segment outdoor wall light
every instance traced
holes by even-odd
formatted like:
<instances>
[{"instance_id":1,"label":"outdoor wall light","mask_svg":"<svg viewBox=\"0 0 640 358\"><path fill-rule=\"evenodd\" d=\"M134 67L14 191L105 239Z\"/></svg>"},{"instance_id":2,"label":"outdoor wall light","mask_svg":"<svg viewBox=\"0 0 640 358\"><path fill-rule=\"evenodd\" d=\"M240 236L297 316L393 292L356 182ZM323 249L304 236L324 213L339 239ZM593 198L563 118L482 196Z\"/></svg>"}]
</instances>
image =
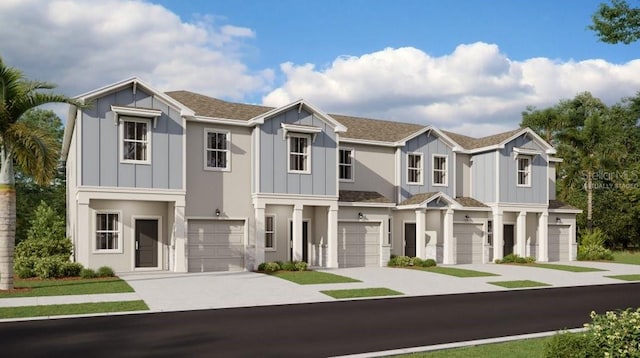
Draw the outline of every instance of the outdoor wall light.
<instances>
[{"instance_id":1,"label":"outdoor wall light","mask_svg":"<svg viewBox=\"0 0 640 358\"><path fill-rule=\"evenodd\" d=\"M561 222L561 218L560 217L556 217L556 224L560 224Z\"/></svg>"},{"instance_id":2,"label":"outdoor wall light","mask_svg":"<svg viewBox=\"0 0 640 358\"><path fill-rule=\"evenodd\" d=\"M361 220L365 217L364 216L362 212L359 212L358 215L358 219Z\"/></svg>"},{"instance_id":3,"label":"outdoor wall light","mask_svg":"<svg viewBox=\"0 0 640 358\"><path fill-rule=\"evenodd\" d=\"M465 215L464 219L467 221L469 221L470 220L470 216L469 215Z\"/></svg>"},{"instance_id":4,"label":"outdoor wall light","mask_svg":"<svg viewBox=\"0 0 640 358\"><path fill-rule=\"evenodd\" d=\"M215 212L216 217L218 217L222 214L221 213L220 209L217 208Z\"/></svg>"}]
</instances>

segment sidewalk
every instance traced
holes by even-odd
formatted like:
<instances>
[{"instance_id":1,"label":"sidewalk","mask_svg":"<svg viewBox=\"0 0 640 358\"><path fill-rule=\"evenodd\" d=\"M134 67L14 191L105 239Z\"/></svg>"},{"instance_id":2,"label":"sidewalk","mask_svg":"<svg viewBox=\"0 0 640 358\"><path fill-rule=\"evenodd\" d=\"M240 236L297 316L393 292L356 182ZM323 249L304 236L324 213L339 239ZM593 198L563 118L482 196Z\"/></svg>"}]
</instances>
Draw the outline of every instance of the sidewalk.
<instances>
[{"instance_id":1,"label":"sidewalk","mask_svg":"<svg viewBox=\"0 0 640 358\"><path fill-rule=\"evenodd\" d=\"M50 296L28 297L4 298L0 298L0 307L19 307L45 305L71 304L86 303L111 302L141 300L142 299L137 293L133 292L134 293L122 293L100 294L78 295Z\"/></svg>"}]
</instances>

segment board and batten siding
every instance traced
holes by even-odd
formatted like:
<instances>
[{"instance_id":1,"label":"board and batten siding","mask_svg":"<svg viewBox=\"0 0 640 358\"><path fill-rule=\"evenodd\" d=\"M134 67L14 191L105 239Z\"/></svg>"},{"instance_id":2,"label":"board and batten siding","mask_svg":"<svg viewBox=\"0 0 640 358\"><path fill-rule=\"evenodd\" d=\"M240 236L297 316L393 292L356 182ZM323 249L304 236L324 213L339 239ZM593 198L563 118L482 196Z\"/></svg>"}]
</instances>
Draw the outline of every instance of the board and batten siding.
<instances>
[{"instance_id":1,"label":"board and batten siding","mask_svg":"<svg viewBox=\"0 0 640 358\"><path fill-rule=\"evenodd\" d=\"M348 143L340 144L340 148L347 148L353 150L353 181L339 181L340 190L350 190L373 191L380 193L388 199L395 200L395 148Z\"/></svg>"},{"instance_id":2,"label":"board and batten siding","mask_svg":"<svg viewBox=\"0 0 640 358\"><path fill-rule=\"evenodd\" d=\"M91 107L82 111L81 136L82 164L81 185L90 186L127 187L153 189L182 189L183 147L183 131L179 112L138 88L134 95L131 87L104 96L95 100ZM111 105L161 110L162 114L157 120L155 129L151 119L151 164L141 164L121 163L120 129L121 123L114 122L115 113L111 111Z\"/></svg>"},{"instance_id":3,"label":"board and batten siding","mask_svg":"<svg viewBox=\"0 0 640 358\"><path fill-rule=\"evenodd\" d=\"M304 110L292 109L266 120L260 127L260 179L258 192L266 193L333 196L337 195L336 181L337 173L337 149L336 136L332 128L325 122L314 115ZM283 135L282 123L304 125L317 127L322 129L311 143L311 167L310 174L288 173L288 140Z\"/></svg>"},{"instance_id":4,"label":"board and batten siding","mask_svg":"<svg viewBox=\"0 0 640 358\"><path fill-rule=\"evenodd\" d=\"M482 202L496 202L496 154L494 150L487 152L476 154L471 158L471 196L476 199Z\"/></svg>"},{"instance_id":5,"label":"board and batten siding","mask_svg":"<svg viewBox=\"0 0 640 358\"><path fill-rule=\"evenodd\" d=\"M536 203L543 204L547 203L548 183L548 174L547 170L548 164L546 158L545 150L525 135L521 136L506 144L504 149L500 150L500 202L511 203ZM538 150L541 154L534 156L531 162L531 183L530 187L521 187L517 186L517 160L514 159L513 150L514 147Z\"/></svg>"},{"instance_id":6,"label":"board and batten siding","mask_svg":"<svg viewBox=\"0 0 640 358\"><path fill-rule=\"evenodd\" d=\"M453 152L449 146L438 137L426 133L418 136L408 141L402 149L401 168L401 199L405 200L418 193L435 192L443 192L450 196L453 196L454 179L453 176L455 164L453 156ZM422 153L423 161L423 185L411 185L407 184L407 175L408 153ZM447 186L433 186L432 183L433 168L432 163L434 155L447 155L447 171L446 175L447 181Z\"/></svg>"}]
</instances>

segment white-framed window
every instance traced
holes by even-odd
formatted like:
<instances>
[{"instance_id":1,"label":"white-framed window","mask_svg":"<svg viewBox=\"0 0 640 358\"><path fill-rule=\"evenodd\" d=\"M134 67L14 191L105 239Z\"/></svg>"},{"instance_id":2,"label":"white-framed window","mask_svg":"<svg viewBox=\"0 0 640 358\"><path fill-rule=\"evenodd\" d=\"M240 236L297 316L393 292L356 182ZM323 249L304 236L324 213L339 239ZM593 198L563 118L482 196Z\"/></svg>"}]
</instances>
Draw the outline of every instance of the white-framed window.
<instances>
[{"instance_id":1,"label":"white-framed window","mask_svg":"<svg viewBox=\"0 0 640 358\"><path fill-rule=\"evenodd\" d=\"M422 153L408 153L407 158L407 183L412 184L423 185L423 157Z\"/></svg>"},{"instance_id":2,"label":"white-framed window","mask_svg":"<svg viewBox=\"0 0 640 358\"><path fill-rule=\"evenodd\" d=\"M121 152L122 154L121 161L125 163L150 164L151 142L151 120L149 119L128 117L121 117L120 131L121 139Z\"/></svg>"},{"instance_id":3,"label":"white-framed window","mask_svg":"<svg viewBox=\"0 0 640 358\"><path fill-rule=\"evenodd\" d=\"M447 186L448 175L447 168L448 170L447 156L443 155L433 155L433 159L432 166L433 164L432 183L433 186Z\"/></svg>"},{"instance_id":4,"label":"white-framed window","mask_svg":"<svg viewBox=\"0 0 640 358\"><path fill-rule=\"evenodd\" d=\"M388 219L387 236L387 244L390 246L392 246L392 219L390 218Z\"/></svg>"},{"instance_id":5,"label":"white-framed window","mask_svg":"<svg viewBox=\"0 0 640 358\"><path fill-rule=\"evenodd\" d=\"M488 220L487 225L487 244L489 245L493 245L493 222L492 220Z\"/></svg>"},{"instance_id":6,"label":"white-framed window","mask_svg":"<svg viewBox=\"0 0 640 358\"><path fill-rule=\"evenodd\" d=\"M294 173L303 173L308 174L311 172L310 167L310 144L311 140L310 135L294 133L290 133L288 136L288 164L289 172Z\"/></svg>"},{"instance_id":7,"label":"white-framed window","mask_svg":"<svg viewBox=\"0 0 640 358\"><path fill-rule=\"evenodd\" d=\"M275 250L275 216L271 215L267 215L269 216L265 216L265 226L264 230L265 236L265 249Z\"/></svg>"},{"instance_id":8,"label":"white-framed window","mask_svg":"<svg viewBox=\"0 0 640 358\"><path fill-rule=\"evenodd\" d=\"M354 181L354 166L353 153L354 153L353 149L347 148L340 148L339 151L339 179L343 181Z\"/></svg>"},{"instance_id":9,"label":"white-framed window","mask_svg":"<svg viewBox=\"0 0 640 358\"><path fill-rule=\"evenodd\" d=\"M121 215L119 212L108 212L96 212L95 221L95 252L122 252L122 239L120 219Z\"/></svg>"},{"instance_id":10,"label":"white-framed window","mask_svg":"<svg viewBox=\"0 0 640 358\"><path fill-rule=\"evenodd\" d=\"M225 131L210 129L204 129L204 168L207 170L211 170L230 171L230 131Z\"/></svg>"},{"instance_id":11,"label":"white-framed window","mask_svg":"<svg viewBox=\"0 0 640 358\"><path fill-rule=\"evenodd\" d=\"M531 181L530 177L531 171L531 158L527 156L517 156L517 186L527 187L531 186Z\"/></svg>"}]
</instances>

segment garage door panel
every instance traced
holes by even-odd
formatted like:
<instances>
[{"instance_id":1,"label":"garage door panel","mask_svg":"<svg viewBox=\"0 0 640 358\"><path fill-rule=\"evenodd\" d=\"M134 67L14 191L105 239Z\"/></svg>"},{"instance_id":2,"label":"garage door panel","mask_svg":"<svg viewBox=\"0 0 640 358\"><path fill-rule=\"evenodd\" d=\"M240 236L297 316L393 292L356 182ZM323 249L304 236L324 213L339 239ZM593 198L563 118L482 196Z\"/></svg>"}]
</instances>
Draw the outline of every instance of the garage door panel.
<instances>
[{"instance_id":1,"label":"garage door panel","mask_svg":"<svg viewBox=\"0 0 640 358\"><path fill-rule=\"evenodd\" d=\"M188 244L189 256L188 271L193 272L226 271L239 271L244 269L244 223L240 221L212 220L190 220L188 223Z\"/></svg>"},{"instance_id":2,"label":"garage door panel","mask_svg":"<svg viewBox=\"0 0 640 358\"><path fill-rule=\"evenodd\" d=\"M338 261L339 267L364 267L368 266L377 267L380 265L380 225L367 223L339 223L338 234Z\"/></svg>"},{"instance_id":3,"label":"garage door panel","mask_svg":"<svg viewBox=\"0 0 640 358\"><path fill-rule=\"evenodd\" d=\"M549 226L548 233L548 248L549 250L548 255L549 261L568 261L570 256L570 249L569 245L570 239L570 226Z\"/></svg>"},{"instance_id":4,"label":"garage door panel","mask_svg":"<svg viewBox=\"0 0 640 358\"><path fill-rule=\"evenodd\" d=\"M459 264L482 263L483 259L483 241L484 233L481 224L457 224L454 228L454 237L456 237L456 262Z\"/></svg>"}]
</instances>

